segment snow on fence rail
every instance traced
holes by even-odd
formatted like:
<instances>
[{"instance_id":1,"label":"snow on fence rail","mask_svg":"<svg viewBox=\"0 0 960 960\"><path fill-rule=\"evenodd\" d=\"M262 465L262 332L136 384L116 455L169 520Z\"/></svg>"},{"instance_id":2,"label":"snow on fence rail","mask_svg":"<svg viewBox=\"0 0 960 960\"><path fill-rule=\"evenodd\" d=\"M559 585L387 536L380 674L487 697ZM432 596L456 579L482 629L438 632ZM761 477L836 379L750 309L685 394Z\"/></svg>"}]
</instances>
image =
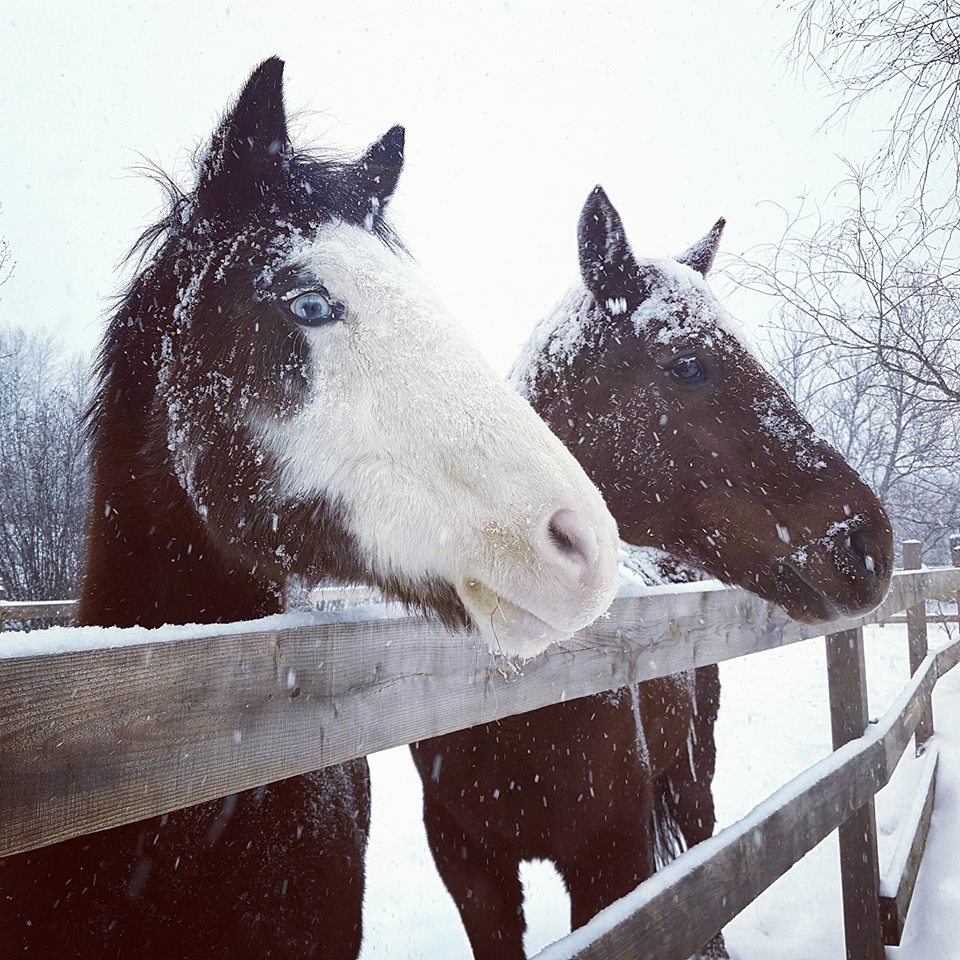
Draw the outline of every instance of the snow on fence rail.
<instances>
[{"instance_id":1,"label":"snow on fence rail","mask_svg":"<svg viewBox=\"0 0 960 960\"><path fill-rule=\"evenodd\" d=\"M19 601L0 601L0 628L7 622L22 622L34 620L71 620L76 612L77 600ZM351 606L379 602L379 593L373 589L358 586L346 587L319 587L310 592L310 599L318 608L343 609Z\"/></svg>"},{"instance_id":2,"label":"snow on fence rail","mask_svg":"<svg viewBox=\"0 0 960 960\"><path fill-rule=\"evenodd\" d=\"M137 630L75 627L0 636L0 857L187 806L374 752L539 707L822 635L822 628L800 624L750 593L712 585L690 584L642 591L625 586L606 618L519 669L480 650L475 641L387 605L332 614L291 614L243 624ZM930 698L936 679L960 660L960 640L926 654L925 599L954 599L960 589L960 569L897 572L885 603L867 617L838 622L827 643L835 753L786 786L743 820L683 856L582 929L544 951L542 958L611 958L625 955L673 960L687 957L832 830L840 826L847 955L870 960L883 957L883 938L898 940L922 851L935 777L924 778L928 794L917 802L916 835L903 843L902 875L884 878L885 899L881 900L872 796L886 783L913 732L921 742L931 733ZM880 724L867 726L862 628L907 608L913 679ZM26 616L6 604L7 618Z\"/></svg>"}]
</instances>

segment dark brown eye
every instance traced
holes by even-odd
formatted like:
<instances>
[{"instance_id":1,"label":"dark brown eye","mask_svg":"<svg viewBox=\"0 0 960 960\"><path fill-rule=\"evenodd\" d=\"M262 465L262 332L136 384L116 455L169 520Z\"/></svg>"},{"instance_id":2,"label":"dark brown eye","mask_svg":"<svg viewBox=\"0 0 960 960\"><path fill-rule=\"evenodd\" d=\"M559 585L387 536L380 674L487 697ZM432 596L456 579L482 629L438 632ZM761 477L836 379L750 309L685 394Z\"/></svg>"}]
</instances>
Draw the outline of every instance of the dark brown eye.
<instances>
[{"instance_id":1,"label":"dark brown eye","mask_svg":"<svg viewBox=\"0 0 960 960\"><path fill-rule=\"evenodd\" d=\"M695 356L683 356L670 363L666 369L670 376L683 383L695 383L703 381L706 377L706 372L703 366Z\"/></svg>"}]
</instances>

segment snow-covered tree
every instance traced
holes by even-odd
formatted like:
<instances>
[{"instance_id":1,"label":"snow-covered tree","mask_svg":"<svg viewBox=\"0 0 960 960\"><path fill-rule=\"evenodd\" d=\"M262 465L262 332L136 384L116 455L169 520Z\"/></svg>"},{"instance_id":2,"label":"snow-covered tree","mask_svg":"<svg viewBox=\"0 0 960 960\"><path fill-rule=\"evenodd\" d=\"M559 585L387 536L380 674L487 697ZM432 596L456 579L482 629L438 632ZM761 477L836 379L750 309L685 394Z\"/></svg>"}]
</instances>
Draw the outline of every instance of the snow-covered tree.
<instances>
[{"instance_id":1,"label":"snow-covered tree","mask_svg":"<svg viewBox=\"0 0 960 960\"><path fill-rule=\"evenodd\" d=\"M81 422L90 375L85 360L64 355L53 338L0 323L0 583L6 588L8 599L60 599L75 596L79 585L89 481L89 469Z\"/></svg>"}]
</instances>

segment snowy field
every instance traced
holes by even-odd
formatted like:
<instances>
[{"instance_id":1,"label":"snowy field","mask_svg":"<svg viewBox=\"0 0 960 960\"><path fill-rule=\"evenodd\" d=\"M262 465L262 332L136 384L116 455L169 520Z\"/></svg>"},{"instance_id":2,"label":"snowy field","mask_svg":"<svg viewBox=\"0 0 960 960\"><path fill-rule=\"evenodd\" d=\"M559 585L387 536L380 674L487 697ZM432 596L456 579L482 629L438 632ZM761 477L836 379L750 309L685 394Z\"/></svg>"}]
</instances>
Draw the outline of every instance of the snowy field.
<instances>
[{"instance_id":1,"label":"snowy field","mask_svg":"<svg viewBox=\"0 0 960 960\"><path fill-rule=\"evenodd\" d=\"M785 782L831 752L824 644L819 639L721 664L722 698L717 734L718 764L715 787L719 822L722 826L736 821ZM409 958L470 958L470 950L456 911L433 866L422 826L420 784L405 747L372 756L374 809L368 868L363 960L405 960ZM958 668L938 682L933 703L941 753L936 802L928 844L902 947L887 949L888 960L951 960L960 956L960 878L955 865L960 843L960 672ZM837 839L832 834L726 927L728 946L735 960L841 960L844 956ZM552 866L541 863L524 866L529 956L569 931L567 896ZM908 679L906 627L890 626L865 629L871 717L880 716ZM909 806L920 767L909 747L889 786L876 797L881 872L893 852L898 825ZM930 626L931 647L949 639L942 627Z\"/></svg>"}]
</instances>

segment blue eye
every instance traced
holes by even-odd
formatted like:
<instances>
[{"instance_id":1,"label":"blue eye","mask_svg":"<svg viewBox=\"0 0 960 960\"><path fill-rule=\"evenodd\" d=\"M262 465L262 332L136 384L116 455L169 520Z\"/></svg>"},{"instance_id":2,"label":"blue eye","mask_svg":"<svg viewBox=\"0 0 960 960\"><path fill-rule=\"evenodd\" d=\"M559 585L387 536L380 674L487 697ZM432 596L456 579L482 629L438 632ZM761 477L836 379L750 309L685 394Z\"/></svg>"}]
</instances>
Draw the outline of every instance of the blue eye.
<instances>
[{"instance_id":1,"label":"blue eye","mask_svg":"<svg viewBox=\"0 0 960 960\"><path fill-rule=\"evenodd\" d=\"M693 356L683 356L672 362L666 369L673 378L683 383L695 383L704 380L706 376L706 372L698 359Z\"/></svg>"},{"instance_id":2,"label":"blue eye","mask_svg":"<svg viewBox=\"0 0 960 960\"><path fill-rule=\"evenodd\" d=\"M343 318L344 312L342 305L332 303L330 299L322 293L315 291L311 291L298 296L288 304L290 311L303 325L316 326Z\"/></svg>"}]
</instances>

